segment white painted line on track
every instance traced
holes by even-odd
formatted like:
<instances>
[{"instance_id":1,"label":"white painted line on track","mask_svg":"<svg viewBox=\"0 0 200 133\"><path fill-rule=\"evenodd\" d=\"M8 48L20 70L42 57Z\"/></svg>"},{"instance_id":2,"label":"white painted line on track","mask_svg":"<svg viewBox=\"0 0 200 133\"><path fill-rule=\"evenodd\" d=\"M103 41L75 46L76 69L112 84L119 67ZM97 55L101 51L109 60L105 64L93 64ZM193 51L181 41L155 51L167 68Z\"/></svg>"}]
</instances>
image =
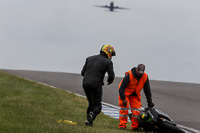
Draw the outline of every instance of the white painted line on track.
<instances>
[{"instance_id":1,"label":"white painted line on track","mask_svg":"<svg viewBox=\"0 0 200 133\"><path fill-rule=\"evenodd\" d=\"M189 131L189 133L200 133L200 131L192 128L186 127L182 125L177 124L177 126L185 131Z\"/></svg>"}]
</instances>

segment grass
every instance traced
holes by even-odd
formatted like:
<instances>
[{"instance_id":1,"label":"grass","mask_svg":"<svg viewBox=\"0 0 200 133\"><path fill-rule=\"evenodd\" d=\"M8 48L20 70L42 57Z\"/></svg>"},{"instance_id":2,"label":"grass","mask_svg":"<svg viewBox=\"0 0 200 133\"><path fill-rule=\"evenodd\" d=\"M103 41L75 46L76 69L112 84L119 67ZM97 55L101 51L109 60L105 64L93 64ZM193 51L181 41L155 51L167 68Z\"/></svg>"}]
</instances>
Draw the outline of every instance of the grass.
<instances>
[{"instance_id":1,"label":"grass","mask_svg":"<svg viewBox=\"0 0 200 133\"><path fill-rule=\"evenodd\" d=\"M105 115L101 112L94 122L93 127L88 127L84 124L86 117L87 101L85 98L74 95L76 94L66 92L65 90L53 88L20 78L16 76L0 72L0 132L3 133L95 133L108 133L129 132L133 132L129 129L131 129L130 123L128 123L128 129L122 131L118 129L119 121L115 119ZM78 123L75 125L64 123L57 123L58 120L67 120L72 121Z\"/></svg>"}]
</instances>

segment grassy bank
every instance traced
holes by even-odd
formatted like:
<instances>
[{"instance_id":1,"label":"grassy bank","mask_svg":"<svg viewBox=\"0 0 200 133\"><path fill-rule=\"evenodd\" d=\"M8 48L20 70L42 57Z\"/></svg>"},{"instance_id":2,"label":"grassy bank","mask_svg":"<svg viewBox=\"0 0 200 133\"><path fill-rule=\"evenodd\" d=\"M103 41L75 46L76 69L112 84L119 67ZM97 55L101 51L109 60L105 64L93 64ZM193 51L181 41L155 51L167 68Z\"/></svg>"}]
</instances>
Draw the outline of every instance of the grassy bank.
<instances>
[{"instance_id":1,"label":"grassy bank","mask_svg":"<svg viewBox=\"0 0 200 133\"><path fill-rule=\"evenodd\" d=\"M123 131L118 129L118 125L119 121L115 119L105 115L102 113L97 117L94 123L93 127L88 127L84 125L86 114L86 109L88 104L85 98L79 97L72 93L69 93L61 89L53 88L46 86L11 75L7 74L3 72L0 72L0 132L5 133L81 133L87 133L91 132L100 133L126 132L132 132L130 129L130 122L129 125L129 129ZM74 125L67 123L63 122L63 120L67 120L78 123Z\"/></svg>"}]
</instances>

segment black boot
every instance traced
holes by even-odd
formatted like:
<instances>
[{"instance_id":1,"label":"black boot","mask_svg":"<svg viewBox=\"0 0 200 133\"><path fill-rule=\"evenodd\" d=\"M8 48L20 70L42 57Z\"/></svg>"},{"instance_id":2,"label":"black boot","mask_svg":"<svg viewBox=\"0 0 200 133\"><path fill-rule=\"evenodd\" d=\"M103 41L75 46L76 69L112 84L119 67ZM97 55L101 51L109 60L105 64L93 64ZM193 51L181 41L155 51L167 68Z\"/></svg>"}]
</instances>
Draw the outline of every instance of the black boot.
<instances>
[{"instance_id":1,"label":"black boot","mask_svg":"<svg viewBox=\"0 0 200 133\"><path fill-rule=\"evenodd\" d=\"M93 124L93 112L90 112L87 116L87 121L86 119L85 125L90 126L94 125Z\"/></svg>"}]
</instances>

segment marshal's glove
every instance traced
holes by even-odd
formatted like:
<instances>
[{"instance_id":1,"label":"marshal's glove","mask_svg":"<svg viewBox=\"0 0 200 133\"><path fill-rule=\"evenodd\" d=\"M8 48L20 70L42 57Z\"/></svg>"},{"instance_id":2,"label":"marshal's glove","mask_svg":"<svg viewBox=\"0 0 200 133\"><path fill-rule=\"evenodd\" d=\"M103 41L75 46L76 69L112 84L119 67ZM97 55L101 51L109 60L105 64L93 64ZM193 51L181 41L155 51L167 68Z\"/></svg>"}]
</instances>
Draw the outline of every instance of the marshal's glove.
<instances>
[{"instance_id":1,"label":"marshal's glove","mask_svg":"<svg viewBox=\"0 0 200 133\"><path fill-rule=\"evenodd\" d=\"M148 106L149 108L153 108L154 107L154 103L152 102L148 102Z\"/></svg>"}]
</instances>

